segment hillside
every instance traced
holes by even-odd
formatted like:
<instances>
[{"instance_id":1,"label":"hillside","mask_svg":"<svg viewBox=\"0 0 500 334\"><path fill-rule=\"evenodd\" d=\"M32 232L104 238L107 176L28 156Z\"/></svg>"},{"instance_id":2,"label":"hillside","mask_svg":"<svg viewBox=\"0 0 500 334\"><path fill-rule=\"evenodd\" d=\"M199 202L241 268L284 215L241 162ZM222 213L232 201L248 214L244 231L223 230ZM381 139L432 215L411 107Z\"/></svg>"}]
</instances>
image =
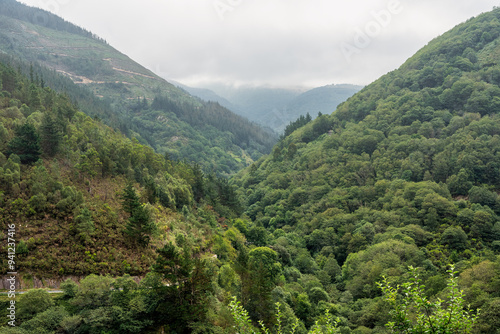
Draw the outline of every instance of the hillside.
<instances>
[{"instance_id":1,"label":"hillside","mask_svg":"<svg viewBox=\"0 0 500 334\"><path fill-rule=\"evenodd\" d=\"M188 93L201 99L201 100L208 101L217 102L222 106L232 111L239 109L228 100L217 94L212 90L204 88L198 88L187 86L179 82L171 81L174 84L188 92Z\"/></svg>"},{"instance_id":2,"label":"hillside","mask_svg":"<svg viewBox=\"0 0 500 334\"><path fill-rule=\"evenodd\" d=\"M307 291L310 315L323 306L311 288L313 284L325 291L324 300L335 304L335 314L343 317L350 327L368 333L378 331L385 321L378 283L385 275L390 281L401 282L409 265L420 267L427 293L433 298L442 297L447 263L456 263L460 276L459 282L473 308L481 308L481 319L477 329L480 333L495 333L500 326L498 313L500 272L500 201L498 194L500 187L500 57L500 10L496 9L458 26L432 41L396 70L380 78L340 105L336 111L305 124L278 143L271 154L232 178L246 206L246 214L263 233L256 235L245 234L255 245L267 245L282 254L286 283L282 295L291 294L294 303L297 291Z\"/></svg>"},{"instance_id":3,"label":"hillside","mask_svg":"<svg viewBox=\"0 0 500 334\"><path fill-rule=\"evenodd\" d=\"M233 173L268 151L276 140L271 134L217 104L206 103L169 83L130 59L97 37L47 12L23 5L13 0L1 0L0 5L0 51L16 59L42 65L68 77L75 83L88 89L111 106L115 120L107 123L113 125L119 122L121 129L125 125L133 135L154 148L159 153L167 153L173 157L199 163L206 171L217 169L220 173L229 174ZM99 118L108 121L110 116L96 113ZM161 105L153 103L158 99L169 102ZM58 85L51 82L46 83L58 90ZM200 154L200 145L205 153Z\"/></svg>"},{"instance_id":4,"label":"hillside","mask_svg":"<svg viewBox=\"0 0 500 334\"><path fill-rule=\"evenodd\" d=\"M327 114L331 114L337 107L337 106L362 89L362 86L342 84L338 85L329 85L315 88L307 91L298 96L287 104L285 110L288 120L292 121L298 118L302 115L309 113L315 118L318 113ZM288 123L281 126L282 131Z\"/></svg>"},{"instance_id":5,"label":"hillside","mask_svg":"<svg viewBox=\"0 0 500 334\"><path fill-rule=\"evenodd\" d=\"M238 87L219 85L211 89L230 102L233 106L235 112L257 123L272 128L277 134L280 131L279 127L283 124L287 124L289 120L283 113L284 107L291 101L302 93L303 89L295 89L281 88L244 86Z\"/></svg>"},{"instance_id":6,"label":"hillside","mask_svg":"<svg viewBox=\"0 0 500 334\"><path fill-rule=\"evenodd\" d=\"M234 216L237 209L223 192L227 180L211 175L204 176L198 166L170 160L134 140L128 139L121 134L82 113L63 95L58 94L48 87L42 87L28 80L8 65L0 63L0 87L3 91L0 100L0 219L4 224L16 223L19 228L17 236L20 241L18 264L26 274L44 278L66 275L111 274L115 275L127 273L141 275L148 271L154 257L154 249L160 246L180 229L186 228L192 236L198 235L198 242L209 238L215 225L201 226L197 220L216 215L213 208L228 217ZM127 227L127 211L122 205L122 196L128 184L133 184L156 226L148 235L152 245L145 247L123 232ZM199 207L192 219L185 218L178 211L190 212L193 206ZM5 257L1 263L4 269L7 263Z\"/></svg>"},{"instance_id":7,"label":"hillside","mask_svg":"<svg viewBox=\"0 0 500 334\"><path fill-rule=\"evenodd\" d=\"M18 333L63 332L95 333L105 330L111 333L137 333L171 326L182 332L195 321L201 321L199 305L213 305L206 298L206 283L214 281L213 239L223 232L223 221L237 216L240 209L232 189L225 178L203 173L199 166L169 159L84 114L65 96L31 79L8 64L0 62L0 214L2 251L1 268L4 273L16 271L16 287L26 289L38 284L55 287L66 278L72 277L60 285L67 294L61 298L51 298L44 290L33 290L16 299ZM1 325L7 325L8 300L1 299ZM183 293L190 306L180 304L170 299ZM178 320L174 320L170 311L161 308L166 304L173 306ZM153 300L141 294L145 287L154 294ZM7 256L8 250L14 242L15 254ZM11 333L7 326L0 328L1 333ZM164 261L179 261L170 267ZM177 272L175 276L169 274L168 267ZM100 314L98 322L92 314ZM182 262L175 256L182 253ZM141 288L135 283L142 279ZM79 287L72 280L81 281ZM176 269L184 265L184 271ZM111 295L112 290L121 292Z\"/></svg>"}]
</instances>

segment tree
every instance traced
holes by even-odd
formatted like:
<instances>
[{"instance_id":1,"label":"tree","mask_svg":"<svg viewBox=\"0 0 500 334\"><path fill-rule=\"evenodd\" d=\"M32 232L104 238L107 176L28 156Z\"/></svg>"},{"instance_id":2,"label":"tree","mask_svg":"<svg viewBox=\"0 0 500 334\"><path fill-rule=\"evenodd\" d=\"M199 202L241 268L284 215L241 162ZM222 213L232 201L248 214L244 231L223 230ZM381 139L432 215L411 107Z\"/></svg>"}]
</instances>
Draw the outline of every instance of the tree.
<instances>
[{"instance_id":1,"label":"tree","mask_svg":"<svg viewBox=\"0 0 500 334\"><path fill-rule=\"evenodd\" d=\"M21 328L28 330L29 333L53 333L59 329L61 323L64 319L69 317L67 310L62 306L55 306L57 307L52 307L41 313L39 313L33 318L29 320L22 323Z\"/></svg>"},{"instance_id":2,"label":"tree","mask_svg":"<svg viewBox=\"0 0 500 334\"><path fill-rule=\"evenodd\" d=\"M384 276L382 283L378 283L384 295L384 298L393 308L390 313L394 320L385 325L394 333L471 333L471 332L478 318L479 310L475 315L471 314L469 309L465 308L465 304L463 291L459 290L455 272L453 266L447 271L449 275L447 300L444 301L438 298L436 301L432 301L424 295L424 291L425 285L421 284L422 280L418 276L417 269L410 266L409 268L411 275L410 281L403 284L401 294L399 294L399 285L395 287L391 286Z\"/></svg>"},{"instance_id":3,"label":"tree","mask_svg":"<svg viewBox=\"0 0 500 334\"><path fill-rule=\"evenodd\" d=\"M267 247L259 247L252 249L249 253L248 267L250 274L250 287L249 291L250 295L249 311L259 319L269 324L271 320L268 310L272 307L271 297L271 293L275 286L281 273L281 265L278 261L278 254L273 250Z\"/></svg>"},{"instance_id":4,"label":"tree","mask_svg":"<svg viewBox=\"0 0 500 334\"><path fill-rule=\"evenodd\" d=\"M260 333L269 334L271 332L261 320L259 323L261 330L258 329L253 325L248 313L239 302L236 297L232 297L231 301L228 305L234 321L237 332L243 334L256 334ZM286 319L286 313L283 312L281 303L275 302L276 310L274 317L276 321L276 334L294 334L299 326L299 321L292 311L288 319ZM320 317L311 328L308 334L334 334L342 332L338 326L340 322L339 318L334 319L326 308L324 315ZM288 320L288 327L285 322ZM284 330L288 328L288 332Z\"/></svg>"},{"instance_id":5,"label":"tree","mask_svg":"<svg viewBox=\"0 0 500 334\"><path fill-rule=\"evenodd\" d=\"M453 226L449 226L443 233L441 239L441 244L447 244L451 248L457 250L465 250L467 245L467 235L460 226L457 227Z\"/></svg>"},{"instance_id":6,"label":"tree","mask_svg":"<svg viewBox=\"0 0 500 334\"><path fill-rule=\"evenodd\" d=\"M177 236L176 243L183 248L181 249L170 243L166 244L163 248L158 250L158 257L153 267L154 272L159 274L168 282L166 286L162 286L157 293L163 295L156 310L160 313L159 317L160 321L168 324L175 332L186 333L188 326L194 322L203 322L208 312L211 305L209 296L213 293L213 286L212 282L215 275L214 269L209 260L199 258L200 254L193 254L192 249L184 238Z\"/></svg>"},{"instance_id":7,"label":"tree","mask_svg":"<svg viewBox=\"0 0 500 334\"><path fill-rule=\"evenodd\" d=\"M492 192L487 189L483 187L473 186L469 191L469 199L471 203L478 203L482 205L486 205L493 209L495 205L497 197L496 193Z\"/></svg>"},{"instance_id":8,"label":"tree","mask_svg":"<svg viewBox=\"0 0 500 334\"><path fill-rule=\"evenodd\" d=\"M452 175L447 181L450 192L454 195L467 195L469 191L473 185L470 179L469 174L465 168L461 168L457 175Z\"/></svg>"},{"instance_id":9,"label":"tree","mask_svg":"<svg viewBox=\"0 0 500 334\"><path fill-rule=\"evenodd\" d=\"M19 310L17 315L22 319L30 319L37 314L45 311L54 305L54 303L48 292L42 289L29 290L29 291L22 295L17 305Z\"/></svg>"},{"instance_id":10,"label":"tree","mask_svg":"<svg viewBox=\"0 0 500 334\"><path fill-rule=\"evenodd\" d=\"M88 175L91 178L97 175L100 170L101 172L102 163L99 158L99 155L95 148L90 145L90 146L85 153L80 155L79 163L75 167L83 173Z\"/></svg>"},{"instance_id":11,"label":"tree","mask_svg":"<svg viewBox=\"0 0 500 334\"><path fill-rule=\"evenodd\" d=\"M39 90L37 86L33 83L31 83L29 87L29 105L32 109L34 111L38 109L42 106L42 102L40 96Z\"/></svg>"},{"instance_id":12,"label":"tree","mask_svg":"<svg viewBox=\"0 0 500 334\"><path fill-rule=\"evenodd\" d=\"M44 153L46 155L49 157L53 157L58 151L62 138L61 132L57 123L51 115L47 113L45 113L42 119L42 123L40 128L41 132L41 146Z\"/></svg>"},{"instance_id":13,"label":"tree","mask_svg":"<svg viewBox=\"0 0 500 334\"><path fill-rule=\"evenodd\" d=\"M38 135L34 126L28 123L26 123L15 130L16 136L8 143L8 147L7 154L9 155L14 154L18 155L20 159L23 164L30 164L37 161L41 153L40 148L40 140Z\"/></svg>"},{"instance_id":14,"label":"tree","mask_svg":"<svg viewBox=\"0 0 500 334\"><path fill-rule=\"evenodd\" d=\"M70 299L76 296L78 289L78 285L71 279L69 278L60 284L61 291L62 289L64 293L64 298L69 299Z\"/></svg>"},{"instance_id":15,"label":"tree","mask_svg":"<svg viewBox=\"0 0 500 334\"><path fill-rule=\"evenodd\" d=\"M128 183L121 196L122 204L122 209L126 212L131 215L141 206L141 203L139 202L139 198L136 193L134 187L132 183Z\"/></svg>"},{"instance_id":16,"label":"tree","mask_svg":"<svg viewBox=\"0 0 500 334\"><path fill-rule=\"evenodd\" d=\"M84 240L88 240L90 235L95 231L95 228L94 223L92 219L92 214L86 207L80 210L80 214L75 218L76 226L76 230L81 238Z\"/></svg>"},{"instance_id":17,"label":"tree","mask_svg":"<svg viewBox=\"0 0 500 334\"><path fill-rule=\"evenodd\" d=\"M121 196L123 210L130 214L130 216L124 232L130 237L141 245L146 246L149 244L150 235L153 231L155 226L150 214L148 210L141 204L133 186L130 182Z\"/></svg>"},{"instance_id":18,"label":"tree","mask_svg":"<svg viewBox=\"0 0 500 334\"><path fill-rule=\"evenodd\" d=\"M126 226L125 233L136 240L140 245L145 246L149 245L150 235L153 231L155 226L151 218L149 211L142 205L138 209L134 211L128 222Z\"/></svg>"},{"instance_id":19,"label":"tree","mask_svg":"<svg viewBox=\"0 0 500 334\"><path fill-rule=\"evenodd\" d=\"M98 276L94 274L91 274L80 281L80 285L72 302L73 305L77 306L83 310L97 309L111 304L111 299L112 287L114 279L108 276Z\"/></svg>"}]
</instances>

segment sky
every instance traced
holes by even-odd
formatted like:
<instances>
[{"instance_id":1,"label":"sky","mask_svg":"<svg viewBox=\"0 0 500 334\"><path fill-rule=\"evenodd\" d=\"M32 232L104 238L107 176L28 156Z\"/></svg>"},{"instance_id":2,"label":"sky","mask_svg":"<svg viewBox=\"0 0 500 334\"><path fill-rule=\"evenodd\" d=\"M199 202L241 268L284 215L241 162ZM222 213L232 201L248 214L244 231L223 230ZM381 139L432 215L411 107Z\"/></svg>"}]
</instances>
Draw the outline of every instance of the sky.
<instances>
[{"instance_id":1,"label":"sky","mask_svg":"<svg viewBox=\"0 0 500 334\"><path fill-rule=\"evenodd\" d=\"M279 87L315 87L331 84L368 84L384 74L395 69L431 40L460 23L500 4L498 0L250 0L21 0L26 4L48 10L102 37L112 46L162 77L195 87L209 87L216 84Z\"/></svg>"}]
</instances>

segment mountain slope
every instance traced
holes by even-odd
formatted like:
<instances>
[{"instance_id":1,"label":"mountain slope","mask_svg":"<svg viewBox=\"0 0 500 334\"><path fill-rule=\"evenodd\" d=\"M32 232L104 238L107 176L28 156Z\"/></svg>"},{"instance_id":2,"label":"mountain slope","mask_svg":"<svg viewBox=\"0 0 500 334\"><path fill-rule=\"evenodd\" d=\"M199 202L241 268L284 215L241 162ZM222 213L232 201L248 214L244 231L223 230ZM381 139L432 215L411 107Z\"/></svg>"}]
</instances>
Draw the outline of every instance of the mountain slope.
<instances>
[{"instance_id":1,"label":"mountain slope","mask_svg":"<svg viewBox=\"0 0 500 334\"><path fill-rule=\"evenodd\" d=\"M331 114L337 107L337 106L362 89L362 86L350 85L345 84L341 85L329 85L316 88L306 91L287 104L286 108L287 116L293 121L301 115L305 115L308 111L312 116L316 116L320 112L323 114Z\"/></svg>"},{"instance_id":2,"label":"mountain slope","mask_svg":"<svg viewBox=\"0 0 500 334\"><path fill-rule=\"evenodd\" d=\"M278 126L288 123L288 118L283 115L283 109L288 103L301 94L303 90L299 89L276 88L264 87L250 87L244 86L240 87L224 86L218 86L213 88L216 93L231 102L234 106L234 111L250 120L262 125L272 128L274 131L279 132Z\"/></svg>"},{"instance_id":3,"label":"mountain slope","mask_svg":"<svg viewBox=\"0 0 500 334\"><path fill-rule=\"evenodd\" d=\"M329 85L304 91L303 89L270 88L262 87L241 87L237 88L224 86L217 86L213 88L219 95L208 95L206 91L200 91L196 89L186 88L190 93L203 99L217 101L237 113L257 123L271 128L278 133L282 133L286 126L300 116L308 113L315 118L318 112L325 113L331 113L337 106L362 88L361 86L349 85Z\"/></svg>"},{"instance_id":4,"label":"mountain slope","mask_svg":"<svg viewBox=\"0 0 500 334\"><path fill-rule=\"evenodd\" d=\"M232 111L239 109L232 103L226 99L209 89L201 88L190 87L178 82L170 81L186 91L190 94L199 98L205 101L210 101L219 103L222 106Z\"/></svg>"},{"instance_id":5,"label":"mountain slope","mask_svg":"<svg viewBox=\"0 0 500 334\"><path fill-rule=\"evenodd\" d=\"M63 95L30 81L7 64L0 62L0 217L3 231L7 231L7 224L16 224L17 263L21 277L28 281L34 276L40 278L54 278L66 275L80 276L90 274L124 274L143 275L148 272L156 256L155 250L178 233L188 233L202 243L214 233L215 223L200 225L201 220L214 222L218 217L213 208L229 217L235 215L232 208L223 203L231 196L223 190L227 180L213 176L205 177L198 167L166 159L148 147L128 138L82 113ZM141 222L136 211L127 211L124 196L127 184L134 186L131 191L142 209L142 221L149 220L152 228L144 234L149 241L144 245L132 227ZM191 218L183 217L179 210L183 210ZM6 268L7 262L4 256L2 268Z\"/></svg>"},{"instance_id":6,"label":"mountain slope","mask_svg":"<svg viewBox=\"0 0 500 334\"><path fill-rule=\"evenodd\" d=\"M225 223L238 216L241 208L226 178L203 173L199 166L169 159L158 153L81 112L66 95L60 94L19 70L27 66L12 67L0 58L0 236L2 240L0 266L5 274L0 280L1 289L13 289L6 281L14 276L16 290L30 290L22 295L1 297L0 333L10 333L15 324L15 333L30 334L45 332L96 333L154 333L169 328L178 333L191 333L197 325L222 330L230 326L207 314L210 310L227 309L215 292L219 267L230 261L222 257L221 249L235 253L227 239L223 239ZM16 301L16 317L7 318L12 299ZM51 295L40 287L61 289L65 292ZM221 261L213 252L218 249Z\"/></svg>"},{"instance_id":7,"label":"mountain slope","mask_svg":"<svg viewBox=\"0 0 500 334\"><path fill-rule=\"evenodd\" d=\"M382 298L378 284L384 276L396 285L412 279L406 267L417 266L426 285L420 291L433 301L446 297L447 264L455 261L461 287L474 315L476 307L482 307L476 332L495 334L499 326L500 279L499 164L498 66L496 40L500 34L500 9L465 23L431 43L398 70L384 76L339 107L332 115L322 115L314 121L304 118L293 124L293 128L305 124L279 142L269 157L262 158L233 179L245 204L246 218L237 218L240 209L234 192L226 179L203 175L199 167L171 160L79 112L66 96L55 93L25 65L20 68L0 64L0 222L4 232L15 221L17 246L16 262L25 281L31 281L31 274L50 272L52 277L75 273L146 274L139 285L128 276L117 278L91 275L76 284L66 281L63 297L51 299L46 292L39 290L19 297L18 311L20 326L13 331L28 334L44 332L113 333L225 333L242 332L241 318L233 322L228 304L236 295L254 321L261 320L269 327L276 325L272 316L278 301L282 332L318 332L326 321L337 324L341 333L385 333L384 325L390 320L390 306ZM156 97L148 108L173 110L186 118L168 98ZM8 301L3 301L2 316L5 325ZM146 213L150 213L157 230L152 229ZM5 273L8 257L1 258ZM1 245L5 255L8 244Z\"/></svg>"},{"instance_id":8,"label":"mountain slope","mask_svg":"<svg viewBox=\"0 0 500 334\"><path fill-rule=\"evenodd\" d=\"M161 153L166 153L178 159L185 159L199 163L206 170L216 169L222 173L231 174L269 150L275 140L273 136L241 117L218 105L206 103L169 83L130 59L91 34L47 12L22 5L12 0L2 0L0 8L0 48L2 52L25 61L39 63L68 77L74 82L91 90L96 96L108 101L112 107L115 115L139 137ZM167 109L156 109L151 106L156 98L169 101ZM199 145L204 147L205 154L200 154ZM103 119L107 121L107 115L96 115ZM201 116L203 123L197 122Z\"/></svg>"},{"instance_id":9,"label":"mountain slope","mask_svg":"<svg viewBox=\"0 0 500 334\"><path fill-rule=\"evenodd\" d=\"M495 333L496 327L488 322L497 311L500 253L500 130L500 8L458 26L432 41L396 70L378 79L342 104L330 115L324 115L298 129L276 145L271 154L235 176L231 181L240 188L240 195L246 204L246 213L255 223L250 227L263 229L259 235L246 234L250 242L268 245L287 255L287 270L292 282L311 281L315 277L336 303L337 313L349 319L351 328L376 328L383 323L383 304L379 303L380 290L376 284L385 276L400 283L408 265L421 267L423 278L429 282L426 293L433 297L442 297L443 281L447 264L456 262L461 276L460 282L467 295L467 302L489 313L478 326L480 332ZM488 278L479 278L484 294L475 293L471 278L472 272L478 273L480 267L489 267ZM346 312L347 305L357 305L359 312ZM296 286L283 293L299 290Z\"/></svg>"}]
</instances>

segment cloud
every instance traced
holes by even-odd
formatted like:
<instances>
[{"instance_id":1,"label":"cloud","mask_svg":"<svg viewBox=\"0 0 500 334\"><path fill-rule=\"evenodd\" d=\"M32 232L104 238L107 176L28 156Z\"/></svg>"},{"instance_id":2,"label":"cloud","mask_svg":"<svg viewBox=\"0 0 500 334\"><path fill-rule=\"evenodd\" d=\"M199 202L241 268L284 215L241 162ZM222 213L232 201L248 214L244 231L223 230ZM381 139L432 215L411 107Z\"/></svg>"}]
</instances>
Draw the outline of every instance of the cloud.
<instances>
[{"instance_id":1,"label":"cloud","mask_svg":"<svg viewBox=\"0 0 500 334\"><path fill-rule=\"evenodd\" d=\"M350 1L328 0L148 0L24 0L28 4L43 7L50 3L58 5L47 8L66 19L88 29L104 38L113 46L145 66L169 78L192 85L198 85L213 82L260 84L279 86L317 86L332 83L346 83L367 84L385 73L398 67L409 57L433 38L472 16L491 9L498 2L490 0L475 1L463 0L418 0L358 0ZM389 24L381 24L373 14L387 11L398 2L402 10L391 15ZM370 34L368 43L358 48L355 44L358 31ZM347 58L341 47L347 44L356 47L355 53Z\"/></svg>"}]
</instances>

